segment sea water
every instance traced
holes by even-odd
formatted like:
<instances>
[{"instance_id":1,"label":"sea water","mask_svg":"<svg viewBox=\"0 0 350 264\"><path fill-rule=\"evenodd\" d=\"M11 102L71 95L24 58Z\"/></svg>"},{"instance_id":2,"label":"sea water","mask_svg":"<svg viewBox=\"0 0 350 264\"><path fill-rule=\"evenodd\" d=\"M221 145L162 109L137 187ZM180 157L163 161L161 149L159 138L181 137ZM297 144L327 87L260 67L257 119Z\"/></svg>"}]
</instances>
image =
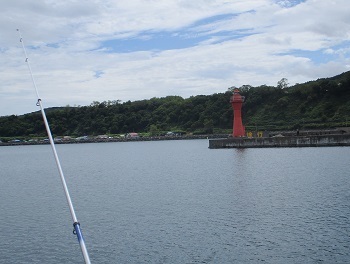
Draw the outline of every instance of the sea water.
<instances>
[{"instance_id":1,"label":"sea water","mask_svg":"<svg viewBox=\"0 0 350 264\"><path fill-rule=\"evenodd\" d=\"M77 216L80 223L92 263L321 263L350 263L350 147L309 148L229 149L208 150L208 140L175 140L174 141L103 143L57 145L57 149ZM84 263L77 239L72 233L73 225L50 145L24 146L0 147L0 263Z\"/></svg>"}]
</instances>

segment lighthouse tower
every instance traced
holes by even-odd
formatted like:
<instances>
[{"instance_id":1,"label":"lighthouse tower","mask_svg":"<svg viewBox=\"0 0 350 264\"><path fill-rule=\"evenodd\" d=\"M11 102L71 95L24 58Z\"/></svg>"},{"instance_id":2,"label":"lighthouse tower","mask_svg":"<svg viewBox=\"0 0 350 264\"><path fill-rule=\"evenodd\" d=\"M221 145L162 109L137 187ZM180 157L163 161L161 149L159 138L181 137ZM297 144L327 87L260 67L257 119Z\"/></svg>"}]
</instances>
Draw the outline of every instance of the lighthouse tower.
<instances>
[{"instance_id":1,"label":"lighthouse tower","mask_svg":"<svg viewBox=\"0 0 350 264\"><path fill-rule=\"evenodd\" d=\"M245 136L245 129L242 123L241 111L242 105L244 101L245 98L239 94L239 90L238 89L234 89L233 95L231 96L230 101L231 104L234 112L233 125L233 137L241 137Z\"/></svg>"}]
</instances>

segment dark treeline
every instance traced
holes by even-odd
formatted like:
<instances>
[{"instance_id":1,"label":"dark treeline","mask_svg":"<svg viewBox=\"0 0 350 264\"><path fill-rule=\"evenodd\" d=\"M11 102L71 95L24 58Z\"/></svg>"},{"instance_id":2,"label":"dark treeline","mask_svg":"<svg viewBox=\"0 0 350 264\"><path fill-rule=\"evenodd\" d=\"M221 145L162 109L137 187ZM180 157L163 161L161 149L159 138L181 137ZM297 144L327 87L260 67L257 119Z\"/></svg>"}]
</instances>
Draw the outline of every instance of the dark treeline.
<instances>
[{"instance_id":1,"label":"dark treeline","mask_svg":"<svg viewBox=\"0 0 350 264\"><path fill-rule=\"evenodd\" d=\"M116 134L132 132L145 132L155 135L169 131L174 131L199 134L222 133L228 133L232 128L233 113L229 102L232 91L228 91L211 95L199 95L184 99L178 96L171 96L131 102L129 101L122 103L118 100L105 102L94 102L89 106L51 108L46 110L52 133L56 136L70 135L75 136L85 135ZM247 130L282 130L328 128L340 126L347 126L350 121L350 71L334 77L321 79L288 87L287 79L282 79L275 87L265 85L254 87L247 85L240 87L241 93L246 99L243 108L243 122ZM45 136L45 130L40 112L36 112L19 116L15 115L0 117L0 137L26 137Z\"/></svg>"}]
</instances>

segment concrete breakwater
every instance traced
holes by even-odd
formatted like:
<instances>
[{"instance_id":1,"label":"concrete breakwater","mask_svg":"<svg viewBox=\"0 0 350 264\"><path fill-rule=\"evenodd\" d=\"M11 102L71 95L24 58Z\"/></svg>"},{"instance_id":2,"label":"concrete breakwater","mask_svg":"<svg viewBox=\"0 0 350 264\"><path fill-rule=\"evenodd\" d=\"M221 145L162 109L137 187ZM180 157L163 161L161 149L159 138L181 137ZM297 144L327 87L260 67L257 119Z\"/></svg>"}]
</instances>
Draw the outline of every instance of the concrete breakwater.
<instances>
[{"instance_id":1,"label":"concrete breakwater","mask_svg":"<svg viewBox=\"0 0 350 264\"><path fill-rule=\"evenodd\" d=\"M276 137L249 138L235 138L215 139L209 140L209 149L230 148L261 148L284 147L313 147L336 146L350 146L350 134L345 134L343 135L324 135L302 136Z\"/></svg>"}]
</instances>

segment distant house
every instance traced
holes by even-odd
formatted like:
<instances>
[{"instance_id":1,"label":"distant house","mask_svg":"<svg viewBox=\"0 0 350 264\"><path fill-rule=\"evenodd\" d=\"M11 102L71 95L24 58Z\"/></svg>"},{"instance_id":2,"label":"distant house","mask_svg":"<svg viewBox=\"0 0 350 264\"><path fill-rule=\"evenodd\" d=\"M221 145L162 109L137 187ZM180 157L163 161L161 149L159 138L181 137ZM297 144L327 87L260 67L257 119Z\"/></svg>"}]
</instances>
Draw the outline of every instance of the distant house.
<instances>
[{"instance_id":1,"label":"distant house","mask_svg":"<svg viewBox=\"0 0 350 264\"><path fill-rule=\"evenodd\" d=\"M88 136L80 136L82 137L78 137L75 139L79 141L82 140L88 140L89 139Z\"/></svg>"},{"instance_id":2,"label":"distant house","mask_svg":"<svg viewBox=\"0 0 350 264\"><path fill-rule=\"evenodd\" d=\"M97 138L95 139L108 139L108 135L99 135L95 137Z\"/></svg>"},{"instance_id":3,"label":"distant house","mask_svg":"<svg viewBox=\"0 0 350 264\"><path fill-rule=\"evenodd\" d=\"M165 134L167 136L181 136L187 134L184 132L180 132L170 131Z\"/></svg>"},{"instance_id":4,"label":"distant house","mask_svg":"<svg viewBox=\"0 0 350 264\"><path fill-rule=\"evenodd\" d=\"M125 135L127 136L125 137L130 138L138 138L139 137L138 133L132 132Z\"/></svg>"}]
</instances>

